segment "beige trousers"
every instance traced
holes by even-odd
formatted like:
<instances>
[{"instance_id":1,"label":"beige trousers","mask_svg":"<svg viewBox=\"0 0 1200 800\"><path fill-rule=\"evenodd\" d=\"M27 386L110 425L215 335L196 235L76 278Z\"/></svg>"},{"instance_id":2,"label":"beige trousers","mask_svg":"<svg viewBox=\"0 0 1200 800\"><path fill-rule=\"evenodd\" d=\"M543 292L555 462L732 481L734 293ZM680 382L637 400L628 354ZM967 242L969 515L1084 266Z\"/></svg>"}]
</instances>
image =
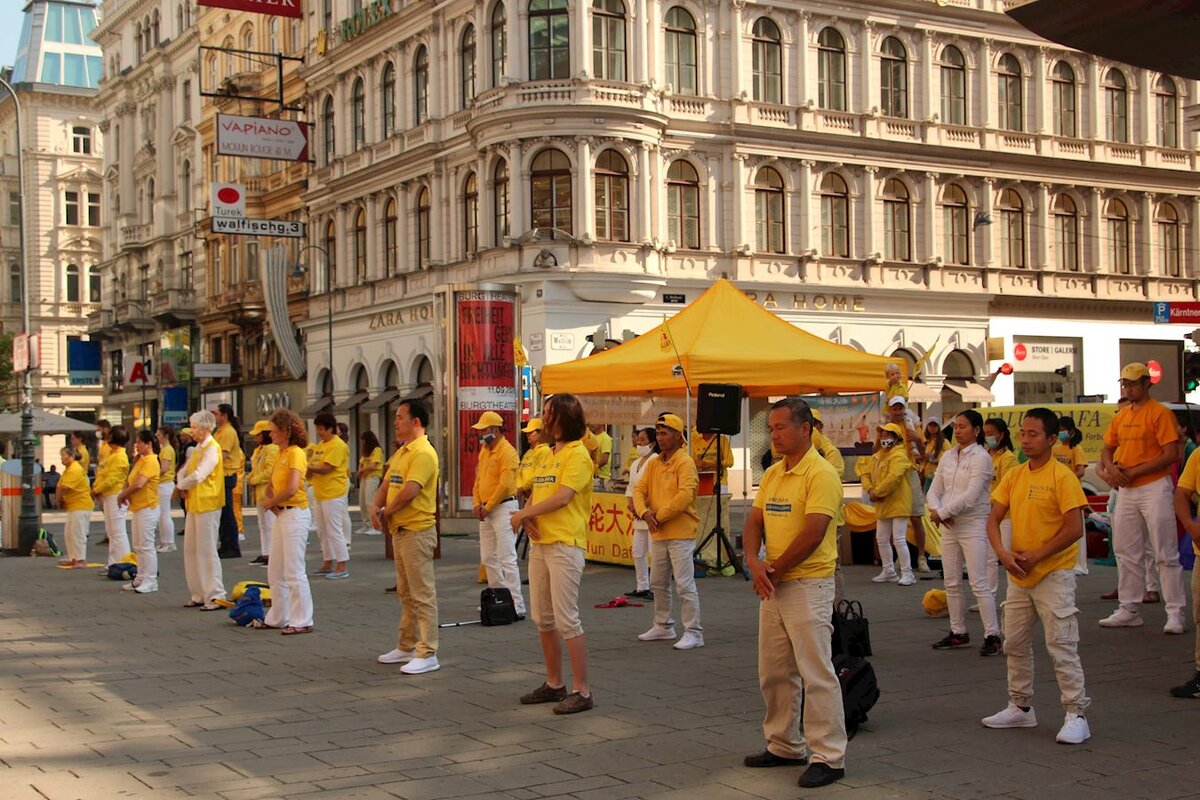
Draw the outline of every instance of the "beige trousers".
<instances>
[{"instance_id":1,"label":"beige trousers","mask_svg":"<svg viewBox=\"0 0 1200 800\"><path fill-rule=\"evenodd\" d=\"M1064 711L1083 715L1091 701L1085 694L1084 675L1078 652L1078 611L1075 598L1076 576L1072 568L1051 572L1032 588L1025 588L1010 580L1004 610L1005 650L1007 654L1007 677L1010 700L1018 706L1030 706L1033 696L1034 662L1032 646L1032 636L1036 620L1042 622L1046 648L1052 660L1061 696Z\"/></svg>"},{"instance_id":2,"label":"beige trousers","mask_svg":"<svg viewBox=\"0 0 1200 800\"><path fill-rule=\"evenodd\" d=\"M397 648L406 651L414 651L419 659L436 655L438 647L438 611L433 556L436 543L436 530L432 527L421 531L400 531L393 534L394 563L396 575L397 597L401 604L401 617L398 625Z\"/></svg>"}]
</instances>

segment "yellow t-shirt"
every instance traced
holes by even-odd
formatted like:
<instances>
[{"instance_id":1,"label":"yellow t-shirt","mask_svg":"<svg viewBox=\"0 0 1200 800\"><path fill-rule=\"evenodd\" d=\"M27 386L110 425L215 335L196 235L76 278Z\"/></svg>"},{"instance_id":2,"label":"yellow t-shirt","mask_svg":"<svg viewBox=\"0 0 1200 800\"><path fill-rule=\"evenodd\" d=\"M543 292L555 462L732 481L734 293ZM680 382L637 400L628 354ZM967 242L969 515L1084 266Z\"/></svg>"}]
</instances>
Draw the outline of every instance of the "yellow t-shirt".
<instances>
[{"instance_id":1,"label":"yellow t-shirt","mask_svg":"<svg viewBox=\"0 0 1200 800\"><path fill-rule=\"evenodd\" d=\"M236 475L244 466L244 459L238 435L230 423L225 423L217 428L212 435L220 447L222 455L223 472L225 476Z\"/></svg>"},{"instance_id":2,"label":"yellow t-shirt","mask_svg":"<svg viewBox=\"0 0 1200 800\"><path fill-rule=\"evenodd\" d=\"M1200 461L1196 454L1200 454L1200 450L1195 450L1188 459L1178 481L1177 488L1181 488L1192 493L1193 503L1200 499L1198 495L1200 491ZM1194 540L1192 544L1193 552L1200 557L1200 548Z\"/></svg>"},{"instance_id":3,"label":"yellow t-shirt","mask_svg":"<svg viewBox=\"0 0 1200 800\"><path fill-rule=\"evenodd\" d=\"M690 444L691 454L699 472L715 472L719 470L722 477L724 477L726 469L733 466L734 460L729 436L721 436L720 456L719 465L715 438L717 434L707 435L693 430Z\"/></svg>"},{"instance_id":4,"label":"yellow t-shirt","mask_svg":"<svg viewBox=\"0 0 1200 800\"><path fill-rule=\"evenodd\" d=\"M132 485L139 476L144 476L148 479L142 488L131 493L129 497L129 511L134 512L146 509L154 509L158 507L157 490L160 478L161 469L158 457L152 453L138 458L129 474L126 485Z\"/></svg>"},{"instance_id":5,"label":"yellow t-shirt","mask_svg":"<svg viewBox=\"0 0 1200 800\"><path fill-rule=\"evenodd\" d=\"M1179 440L1177 422L1171 411L1157 401L1150 399L1141 406L1129 405L1119 410L1104 435L1105 446L1115 447L1114 460L1126 467L1134 467L1154 460L1162 454L1164 446ZM1161 470L1140 477L1131 482L1132 487L1146 485L1170 474L1171 464Z\"/></svg>"},{"instance_id":6,"label":"yellow t-shirt","mask_svg":"<svg viewBox=\"0 0 1200 800\"><path fill-rule=\"evenodd\" d=\"M56 490L59 496L63 498L65 510L70 511L91 511L94 507L94 502L91 496L87 477L79 460L65 468Z\"/></svg>"},{"instance_id":7,"label":"yellow t-shirt","mask_svg":"<svg viewBox=\"0 0 1200 800\"><path fill-rule=\"evenodd\" d=\"M438 455L427 436L422 436L401 447L388 462L388 484L386 502L391 503L406 483L411 481L420 485L421 489L408 505L391 515L388 521L390 533L405 531L422 531L434 527L436 519L436 496L439 467Z\"/></svg>"},{"instance_id":8,"label":"yellow t-shirt","mask_svg":"<svg viewBox=\"0 0 1200 800\"><path fill-rule=\"evenodd\" d=\"M160 463L162 480L169 482L175 481L176 463L177 456L176 452L172 446L168 444L161 447L158 458Z\"/></svg>"},{"instance_id":9,"label":"yellow t-shirt","mask_svg":"<svg viewBox=\"0 0 1200 800\"><path fill-rule=\"evenodd\" d=\"M993 466L993 476L990 491L993 492L997 489L1001 481L1007 473L1018 466L1020 466L1014 453L1006 448L1002 448L994 451L989 451Z\"/></svg>"},{"instance_id":10,"label":"yellow t-shirt","mask_svg":"<svg viewBox=\"0 0 1200 800\"><path fill-rule=\"evenodd\" d=\"M299 470L300 480L297 490L289 500L279 502L280 505L306 509L308 504L305 479L308 463L305 451L295 445L290 445L278 453L271 471L270 481L272 489L274 495L279 496L286 490L292 470Z\"/></svg>"},{"instance_id":11,"label":"yellow t-shirt","mask_svg":"<svg viewBox=\"0 0 1200 800\"><path fill-rule=\"evenodd\" d=\"M85 476L88 474L90 462L90 454L85 444L79 448L78 453L79 457L77 460L81 467Z\"/></svg>"},{"instance_id":12,"label":"yellow t-shirt","mask_svg":"<svg viewBox=\"0 0 1200 800\"><path fill-rule=\"evenodd\" d=\"M310 480L313 490L314 498L319 502L347 496L348 486L349 447L336 433L327 441L318 441L312 445L311 467L322 463L335 467L331 472L323 474L313 474Z\"/></svg>"},{"instance_id":13,"label":"yellow t-shirt","mask_svg":"<svg viewBox=\"0 0 1200 800\"><path fill-rule=\"evenodd\" d=\"M516 488L517 473L519 466L519 460L515 449L509 441L502 437L491 447L480 446L473 490L473 501L476 506L483 506L489 513L501 502L514 495Z\"/></svg>"},{"instance_id":14,"label":"yellow t-shirt","mask_svg":"<svg viewBox=\"0 0 1200 800\"><path fill-rule=\"evenodd\" d=\"M124 486L130 470L130 465L127 451L121 447L113 447L105 457L103 463L99 466L93 489L103 496L118 494Z\"/></svg>"},{"instance_id":15,"label":"yellow t-shirt","mask_svg":"<svg viewBox=\"0 0 1200 800\"><path fill-rule=\"evenodd\" d=\"M695 539L699 525L699 518L696 508L698 476L695 464L689 454L679 449L666 461L661 454L647 463L634 490L633 503L639 517L648 510L652 510L660 524L658 531L651 531L651 537L656 541L676 539Z\"/></svg>"},{"instance_id":16,"label":"yellow t-shirt","mask_svg":"<svg viewBox=\"0 0 1200 800\"><path fill-rule=\"evenodd\" d=\"M257 446L252 453L251 460L251 470L249 478L249 482L254 491L255 504L265 502L266 486L272 482L274 467L280 451L278 446L272 443Z\"/></svg>"},{"instance_id":17,"label":"yellow t-shirt","mask_svg":"<svg viewBox=\"0 0 1200 800\"><path fill-rule=\"evenodd\" d=\"M611 479L613 444L612 437L605 431L603 431L595 436L598 443L597 462L602 454L608 453L609 460L603 465L597 467L596 476L602 479Z\"/></svg>"},{"instance_id":18,"label":"yellow t-shirt","mask_svg":"<svg viewBox=\"0 0 1200 800\"><path fill-rule=\"evenodd\" d=\"M836 521L842 502L842 483L835 469L811 446L798 463L789 470L784 460L772 465L763 475L753 506L762 512L767 560L772 561L779 558L803 531L807 514L824 514L830 517L823 540L809 557L780 576L780 580L829 577L834 575L837 560Z\"/></svg>"},{"instance_id":19,"label":"yellow t-shirt","mask_svg":"<svg viewBox=\"0 0 1200 800\"><path fill-rule=\"evenodd\" d=\"M384 459L381 447L376 447L370 454L359 459L359 470L366 469L362 479L377 478L381 478Z\"/></svg>"},{"instance_id":20,"label":"yellow t-shirt","mask_svg":"<svg viewBox=\"0 0 1200 800\"><path fill-rule=\"evenodd\" d=\"M1071 470L1074 475L1077 466L1087 466L1088 460L1081 447L1077 446L1073 447L1063 442L1057 442L1052 449L1052 457L1066 466Z\"/></svg>"},{"instance_id":21,"label":"yellow t-shirt","mask_svg":"<svg viewBox=\"0 0 1200 800\"><path fill-rule=\"evenodd\" d=\"M524 492L532 491L534 477L542 462L552 454L551 448L547 444L541 443L530 449L522 456L518 469L517 488Z\"/></svg>"},{"instance_id":22,"label":"yellow t-shirt","mask_svg":"<svg viewBox=\"0 0 1200 800\"><path fill-rule=\"evenodd\" d=\"M536 517L536 524L540 535L534 545L562 543L585 549L587 541L588 521L592 506L593 462L581 440L566 442L542 462L534 478L531 503L536 504L551 497L564 487L574 490L575 494L567 505L553 512Z\"/></svg>"},{"instance_id":23,"label":"yellow t-shirt","mask_svg":"<svg viewBox=\"0 0 1200 800\"><path fill-rule=\"evenodd\" d=\"M1081 513L1080 509L1088 505L1078 477L1067 467L1051 457L1046 464L1036 470L1032 469L1029 462L1009 471L992 495L994 501L1008 506L1013 526L1013 552L1038 549L1054 538L1062 526L1064 517L1069 513ZM1038 563L1023 579L1009 574L1010 580L1025 588L1036 586L1051 571L1074 569L1080 544L1076 542L1063 550Z\"/></svg>"}]
</instances>

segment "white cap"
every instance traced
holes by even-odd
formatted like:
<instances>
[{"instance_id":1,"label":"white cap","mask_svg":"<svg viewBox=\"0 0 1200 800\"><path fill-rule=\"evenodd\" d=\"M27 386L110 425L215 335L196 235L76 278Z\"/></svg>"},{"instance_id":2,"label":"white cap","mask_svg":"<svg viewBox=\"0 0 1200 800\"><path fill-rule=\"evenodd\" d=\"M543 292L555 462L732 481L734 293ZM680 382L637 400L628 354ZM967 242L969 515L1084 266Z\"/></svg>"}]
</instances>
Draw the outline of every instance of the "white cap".
<instances>
[{"instance_id":1,"label":"white cap","mask_svg":"<svg viewBox=\"0 0 1200 800\"><path fill-rule=\"evenodd\" d=\"M889 406L899 405L907 407L907 402L905 398L900 395L896 395L891 398L888 402Z\"/></svg>"}]
</instances>

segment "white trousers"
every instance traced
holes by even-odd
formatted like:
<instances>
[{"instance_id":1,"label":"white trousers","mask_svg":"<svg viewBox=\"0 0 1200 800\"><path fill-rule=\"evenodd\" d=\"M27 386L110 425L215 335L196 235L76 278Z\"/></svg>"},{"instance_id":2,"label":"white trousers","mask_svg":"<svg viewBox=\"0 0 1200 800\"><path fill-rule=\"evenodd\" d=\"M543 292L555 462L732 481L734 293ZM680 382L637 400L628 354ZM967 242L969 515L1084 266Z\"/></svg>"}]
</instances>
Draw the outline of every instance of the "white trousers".
<instances>
[{"instance_id":1,"label":"white trousers","mask_svg":"<svg viewBox=\"0 0 1200 800\"><path fill-rule=\"evenodd\" d=\"M681 617L685 630L701 635L703 631L700 620L700 607L692 555L694 548L694 539L671 539L667 540L651 540L651 554L656 567L653 574L652 586L654 593L654 621L656 625L672 625L672 578L681 603Z\"/></svg>"},{"instance_id":2,"label":"white trousers","mask_svg":"<svg viewBox=\"0 0 1200 800\"><path fill-rule=\"evenodd\" d=\"M117 502L118 494L101 495L101 505L108 542L108 564L118 563L130 553L130 547L126 524L126 516L127 508Z\"/></svg>"},{"instance_id":3,"label":"white trousers","mask_svg":"<svg viewBox=\"0 0 1200 800\"><path fill-rule=\"evenodd\" d=\"M272 547L272 531L278 519L276 514L264 509L262 502L256 504L259 525L260 547L260 555L269 558ZM306 518L310 516L307 509L304 509ZM306 526L305 533L305 540L307 541L308 531Z\"/></svg>"},{"instance_id":4,"label":"white trousers","mask_svg":"<svg viewBox=\"0 0 1200 800\"><path fill-rule=\"evenodd\" d=\"M133 582L134 586L146 592L158 590L158 566L156 546L156 533L159 523L159 508L153 507L132 512L132 530L133 548L137 558L137 574Z\"/></svg>"},{"instance_id":5,"label":"white trousers","mask_svg":"<svg viewBox=\"0 0 1200 800\"><path fill-rule=\"evenodd\" d=\"M909 517L895 517L891 518L878 519L876 523L876 538L882 565L885 570L893 570L893 562L890 549L894 545L901 572L911 571L912 567L910 554L907 547L907 531L909 523Z\"/></svg>"},{"instance_id":6,"label":"white trousers","mask_svg":"<svg viewBox=\"0 0 1200 800\"><path fill-rule=\"evenodd\" d=\"M360 508L361 522L360 530L364 532L375 530L370 517L369 510L380 484L380 477L369 477L361 480L358 495L358 500Z\"/></svg>"},{"instance_id":7,"label":"white trousers","mask_svg":"<svg viewBox=\"0 0 1200 800\"><path fill-rule=\"evenodd\" d=\"M1113 520L1113 542L1118 568L1118 594L1120 606L1131 612L1137 612L1146 590L1144 555L1147 539L1154 550L1163 601L1168 614L1184 614L1186 602L1173 507L1173 486L1168 476L1142 486L1121 488Z\"/></svg>"},{"instance_id":8,"label":"white trousers","mask_svg":"<svg viewBox=\"0 0 1200 800\"><path fill-rule=\"evenodd\" d=\"M87 537L89 530L92 510L68 511L64 534L65 544L67 551L67 558L74 561L87 561Z\"/></svg>"},{"instance_id":9,"label":"white trousers","mask_svg":"<svg viewBox=\"0 0 1200 800\"><path fill-rule=\"evenodd\" d=\"M313 602L305 564L305 551L307 546L310 515L309 509L291 508L279 510L278 516L269 511L266 515L275 517L270 534L272 554L268 564L268 581L271 593L271 605L264 620L267 625L280 628L289 626L304 627L313 625Z\"/></svg>"},{"instance_id":10,"label":"white trousers","mask_svg":"<svg viewBox=\"0 0 1200 800\"><path fill-rule=\"evenodd\" d=\"M650 590L650 572L648 556L650 548L650 535L648 526L644 523L635 522L633 528L632 556L634 563L637 592Z\"/></svg>"},{"instance_id":11,"label":"white trousers","mask_svg":"<svg viewBox=\"0 0 1200 800\"><path fill-rule=\"evenodd\" d=\"M185 574L190 597L193 602L209 603L213 600L225 596L221 564L217 554L221 509L210 511L188 513L185 524L184 557Z\"/></svg>"},{"instance_id":12,"label":"white trousers","mask_svg":"<svg viewBox=\"0 0 1200 800\"><path fill-rule=\"evenodd\" d=\"M317 532L317 520L316 509L317 505L311 483L306 484L306 491L308 503L308 507L310 511L309 533L313 533Z\"/></svg>"},{"instance_id":13,"label":"white trousers","mask_svg":"<svg viewBox=\"0 0 1200 800\"><path fill-rule=\"evenodd\" d=\"M157 532L157 541L160 546L175 546L175 526L172 516L171 497L175 487L174 481L168 483L160 483L157 489L159 518Z\"/></svg>"},{"instance_id":14,"label":"white trousers","mask_svg":"<svg viewBox=\"0 0 1200 800\"><path fill-rule=\"evenodd\" d=\"M317 529L324 561L345 562L349 559L345 527L346 507L345 496L317 502L316 509Z\"/></svg>"},{"instance_id":15,"label":"white trousers","mask_svg":"<svg viewBox=\"0 0 1200 800\"><path fill-rule=\"evenodd\" d=\"M998 557L992 550L988 552L987 575L988 585L999 606L1001 603L999 591L1001 567ZM1013 539L1012 520L1006 517L1000 524L1000 530L1002 543L1005 549L1011 551Z\"/></svg>"},{"instance_id":16,"label":"white trousers","mask_svg":"<svg viewBox=\"0 0 1200 800\"><path fill-rule=\"evenodd\" d=\"M986 534L986 519L956 521L953 525L942 525L941 549L945 588L952 632L958 634L967 634L966 617L966 607L962 586L962 572L965 563L971 589L976 599L986 635L1001 635L995 596L988 582L988 562L995 559Z\"/></svg>"},{"instance_id":17,"label":"white trousers","mask_svg":"<svg viewBox=\"0 0 1200 800\"><path fill-rule=\"evenodd\" d=\"M519 507L514 499L498 505L480 521L480 559L486 571L488 586L492 588L507 588L512 596L516 612L523 615L527 612L521 589L521 582L515 546L515 535L511 525L511 517Z\"/></svg>"}]
</instances>

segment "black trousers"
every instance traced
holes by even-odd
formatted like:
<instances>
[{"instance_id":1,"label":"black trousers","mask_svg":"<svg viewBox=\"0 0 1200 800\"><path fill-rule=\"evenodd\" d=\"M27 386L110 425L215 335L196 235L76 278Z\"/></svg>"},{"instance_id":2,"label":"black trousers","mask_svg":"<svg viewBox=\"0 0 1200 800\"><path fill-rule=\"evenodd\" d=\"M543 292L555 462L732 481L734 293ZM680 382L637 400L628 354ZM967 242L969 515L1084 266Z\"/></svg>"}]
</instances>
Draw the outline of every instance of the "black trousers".
<instances>
[{"instance_id":1,"label":"black trousers","mask_svg":"<svg viewBox=\"0 0 1200 800\"><path fill-rule=\"evenodd\" d=\"M230 553L240 555L240 547L236 522L233 509L233 505L235 501L234 494L237 478L236 474L224 476L224 505L221 511L219 527L219 553Z\"/></svg>"}]
</instances>

